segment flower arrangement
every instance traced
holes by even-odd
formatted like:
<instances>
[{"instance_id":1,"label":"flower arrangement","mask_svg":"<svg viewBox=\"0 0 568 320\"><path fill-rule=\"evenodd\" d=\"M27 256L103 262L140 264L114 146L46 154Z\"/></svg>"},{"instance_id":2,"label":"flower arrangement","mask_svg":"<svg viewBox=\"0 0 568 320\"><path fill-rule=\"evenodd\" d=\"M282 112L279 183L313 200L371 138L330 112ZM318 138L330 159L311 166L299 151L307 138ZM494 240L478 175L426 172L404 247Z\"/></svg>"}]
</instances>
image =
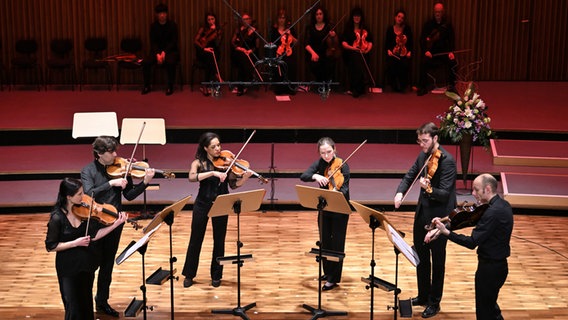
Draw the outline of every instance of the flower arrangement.
<instances>
[{"instance_id":1,"label":"flower arrangement","mask_svg":"<svg viewBox=\"0 0 568 320\"><path fill-rule=\"evenodd\" d=\"M446 91L446 96L453 100L453 104L449 107L447 111L437 116L440 121L440 131L441 135L450 138L452 142L457 143L461 141L464 135L468 134L472 136L474 142L476 141L487 149L490 143L489 141L493 134L490 124L491 118L486 114L487 107L479 94L475 92L475 85L471 81L462 96L456 93L450 91Z\"/></svg>"}]
</instances>

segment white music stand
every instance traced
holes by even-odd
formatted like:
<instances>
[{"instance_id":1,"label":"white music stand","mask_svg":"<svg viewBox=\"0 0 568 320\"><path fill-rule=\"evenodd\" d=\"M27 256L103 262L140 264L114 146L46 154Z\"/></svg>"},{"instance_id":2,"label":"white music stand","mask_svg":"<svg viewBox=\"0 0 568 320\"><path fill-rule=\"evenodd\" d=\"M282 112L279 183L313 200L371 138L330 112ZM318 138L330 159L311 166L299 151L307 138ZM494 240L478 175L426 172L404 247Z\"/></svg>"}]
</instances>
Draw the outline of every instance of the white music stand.
<instances>
[{"instance_id":1,"label":"white music stand","mask_svg":"<svg viewBox=\"0 0 568 320\"><path fill-rule=\"evenodd\" d=\"M240 249L244 246L240 240L240 212L251 212L259 209L265 194L267 190L261 189L256 190L219 195L215 200L208 214L209 217L215 217L228 215L231 212L237 215L237 256L233 257L217 257L217 262L221 264L224 261L230 260L237 265L237 307L230 309L211 310L213 314L228 314L241 317L243 319L247 320L250 318L246 315L246 311L256 306L256 301L245 306L241 306L241 270L245 257L252 260L252 255L241 255Z\"/></svg>"},{"instance_id":2,"label":"white music stand","mask_svg":"<svg viewBox=\"0 0 568 320\"><path fill-rule=\"evenodd\" d=\"M318 215L321 219L324 210L344 214L350 214L352 211L343 193L336 191L302 185L296 185L296 191L301 205L304 207L318 210ZM322 284L322 262L323 258L327 259L321 246L322 246L321 232L319 232L318 250L318 258L317 256L319 274L318 277L318 306L314 307L303 303L303 308L311 312L313 316L311 320L329 316L346 316L349 314L345 311L330 311L322 309L321 304ZM317 221L320 226L322 221Z\"/></svg>"},{"instance_id":3,"label":"white music stand","mask_svg":"<svg viewBox=\"0 0 568 320\"><path fill-rule=\"evenodd\" d=\"M145 147L146 144L159 144L163 145L166 143L165 120L162 118L124 118L122 122L120 140L121 145L130 144L135 144L137 143L142 145L142 160L147 161ZM145 189L143 198L144 202L143 208L143 217L148 218L144 216L147 213L146 208L146 191Z\"/></svg>"},{"instance_id":4,"label":"white music stand","mask_svg":"<svg viewBox=\"0 0 568 320\"><path fill-rule=\"evenodd\" d=\"M72 137L75 139L83 137L88 137L109 136L118 137L118 127L117 116L115 112L85 112L81 113L75 113L73 119Z\"/></svg>"}]
</instances>

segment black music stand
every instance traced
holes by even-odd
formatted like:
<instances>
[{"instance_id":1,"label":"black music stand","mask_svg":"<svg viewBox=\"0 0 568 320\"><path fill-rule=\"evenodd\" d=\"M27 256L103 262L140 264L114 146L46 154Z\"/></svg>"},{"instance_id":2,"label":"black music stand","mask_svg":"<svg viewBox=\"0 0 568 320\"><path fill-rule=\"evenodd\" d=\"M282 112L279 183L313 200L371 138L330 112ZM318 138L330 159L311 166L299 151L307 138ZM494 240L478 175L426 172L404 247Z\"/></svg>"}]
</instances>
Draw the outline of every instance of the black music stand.
<instances>
[{"instance_id":1,"label":"black music stand","mask_svg":"<svg viewBox=\"0 0 568 320\"><path fill-rule=\"evenodd\" d=\"M396 229L381 212L369 208L354 201L350 202L366 223L367 222L372 230L372 246L371 275L367 278L361 278L362 281L368 284L367 288L371 290L370 313L370 319L373 319L374 292L374 288L377 287L388 292L394 291L394 306L392 306L394 313L394 319L397 319L397 311L399 310L398 301L398 296L401 291L398 287L398 267L399 255L401 251L411 264L416 267L419 263L419 259L417 254L414 249L407 244L403 239L404 233ZM385 231L390 242L394 245L396 257L395 270L395 283L393 284L374 276L374 269L375 265L374 256L375 230L378 226ZM404 306L406 310L401 310L401 315L412 314L410 302Z\"/></svg>"},{"instance_id":2,"label":"black music stand","mask_svg":"<svg viewBox=\"0 0 568 320\"><path fill-rule=\"evenodd\" d=\"M240 270L243 265L245 259L252 259L252 255L241 255L240 250L243 245L240 239L240 212L251 212L259 209L266 191L262 189L255 190L221 195L219 195L215 200L208 214L209 218L227 215L231 212L237 214L237 255L233 257L218 257L217 262L221 264L227 263L228 260L237 265L237 306L232 309L227 309L211 310L215 314L230 314L247 320L250 318L246 315L246 311L256 306L256 301L245 306L241 306L241 274Z\"/></svg>"},{"instance_id":3,"label":"black music stand","mask_svg":"<svg viewBox=\"0 0 568 320\"><path fill-rule=\"evenodd\" d=\"M174 320L174 280L178 280L174 275L175 271L172 264L177 261L177 258L173 256L172 227L174 221L174 217L180 212L191 197L190 195L182 199L167 207L155 215L153 219L143 230L144 233L149 232L164 222L169 226L169 245L170 253L169 264L170 270L163 270L160 268L153 273L146 281L146 283L153 284L157 284L161 285L165 282L164 279L170 280L171 319Z\"/></svg>"},{"instance_id":4,"label":"black music stand","mask_svg":"<svg viewBox=\"0 0 568 320\"><path fill-rule=\"evenodd\" d=\"M350 214L352 211L344 196L341 192L318 188L311 187L303 185L296 185L296 191L301 205L306 208L318 209L318 216L320 220L322 219L324 209L335 213ZM317 308L304 304L301 306L311 312L313 316L312 320L329 316L346 316L349 314L345 311L330 311L322 309L321 305L322 283L322 260L327 257L323 254L323 250L321 247L321 232L319 232L318 251L318 256L316 260L318 261L318 282L318 304ZM321 221L317 221L319 225L321 225Z\"/></svg>"},{"instance_id":5,"label":"black music stand","mask_svg":"<svg viewBox=\"0 0 568 320\"><path fill-rule=\"evenodd\" d=\"M143 310L144 319L147 319L147 314L145 276L145 254L147 247L149 241L151 237L159 228L162 224L159 224L137 241L132 241L115 260L117 265L119 265L131 256L134 252L138 251L142 256L142 285L140 288L144 297L141 301L134 298L133 299L127 308L124 313L126 317L136 317L141 309Z\"/></svg>"}]
</instances>

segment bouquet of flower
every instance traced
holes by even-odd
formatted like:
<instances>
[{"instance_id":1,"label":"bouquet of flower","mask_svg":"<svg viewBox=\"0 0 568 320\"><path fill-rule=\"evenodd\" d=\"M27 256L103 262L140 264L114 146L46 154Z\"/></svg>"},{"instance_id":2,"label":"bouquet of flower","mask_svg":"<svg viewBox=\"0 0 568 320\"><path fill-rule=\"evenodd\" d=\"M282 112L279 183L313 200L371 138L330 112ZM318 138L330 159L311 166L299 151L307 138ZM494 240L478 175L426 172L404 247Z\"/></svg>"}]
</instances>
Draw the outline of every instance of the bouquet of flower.
<instances>
[{"instance_id":1,"label":"bouquet of flower","mask_svg":"<svg viewBox=\"0 0 568 320\"><path fill-rule=\"evenodd\" d=\"M493 134L490 126L491 118L486 114L487 107L479 94L475 92L475 85L471 81L462 96L453 92L446 91L446 96L453 100L453 103L446 112L437 116L440 121L440 131L441 135L450 138L452 142L456 143L461 141L464 135L468 134L472 136L473 141L477 141L486 148L489 146L489 141Z\"/></svg>"}]
</instances>

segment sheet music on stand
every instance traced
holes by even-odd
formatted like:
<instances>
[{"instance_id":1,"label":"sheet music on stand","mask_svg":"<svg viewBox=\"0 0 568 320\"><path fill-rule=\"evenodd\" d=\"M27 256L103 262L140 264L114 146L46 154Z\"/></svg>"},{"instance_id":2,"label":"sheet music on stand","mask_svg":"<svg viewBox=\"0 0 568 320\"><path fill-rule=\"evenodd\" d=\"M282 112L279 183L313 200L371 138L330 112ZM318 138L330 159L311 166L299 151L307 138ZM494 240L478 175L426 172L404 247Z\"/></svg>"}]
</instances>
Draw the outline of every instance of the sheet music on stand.
<instances>
[{"instance_id":1,"label":"sheet music on stand","mask_svg":"<svg viewBox=\"0 0 568 320\"><path fill-rule=\"evenodd\" d=\"M136 242L132 241L130 245L116 258L116 264L119 265L127 259L135 252L141 247L148 243L153 234L159 229L162 224L158 224L155 228L145 234L144 235L141 239Z\"/></svg>"},{"instance_id":2,"label":"sheet music on stand","mask_svg":"<svg viewBox=\"0 0 568 320\"><path fill-rule=\"evenodd\" d=\"M397 230L384 220L383 225L386 232L388 238L391 242L406 258L411 264L415 267L421 262L416 251L412 247L407 244Z\"/></svg>"}]
</instances>

